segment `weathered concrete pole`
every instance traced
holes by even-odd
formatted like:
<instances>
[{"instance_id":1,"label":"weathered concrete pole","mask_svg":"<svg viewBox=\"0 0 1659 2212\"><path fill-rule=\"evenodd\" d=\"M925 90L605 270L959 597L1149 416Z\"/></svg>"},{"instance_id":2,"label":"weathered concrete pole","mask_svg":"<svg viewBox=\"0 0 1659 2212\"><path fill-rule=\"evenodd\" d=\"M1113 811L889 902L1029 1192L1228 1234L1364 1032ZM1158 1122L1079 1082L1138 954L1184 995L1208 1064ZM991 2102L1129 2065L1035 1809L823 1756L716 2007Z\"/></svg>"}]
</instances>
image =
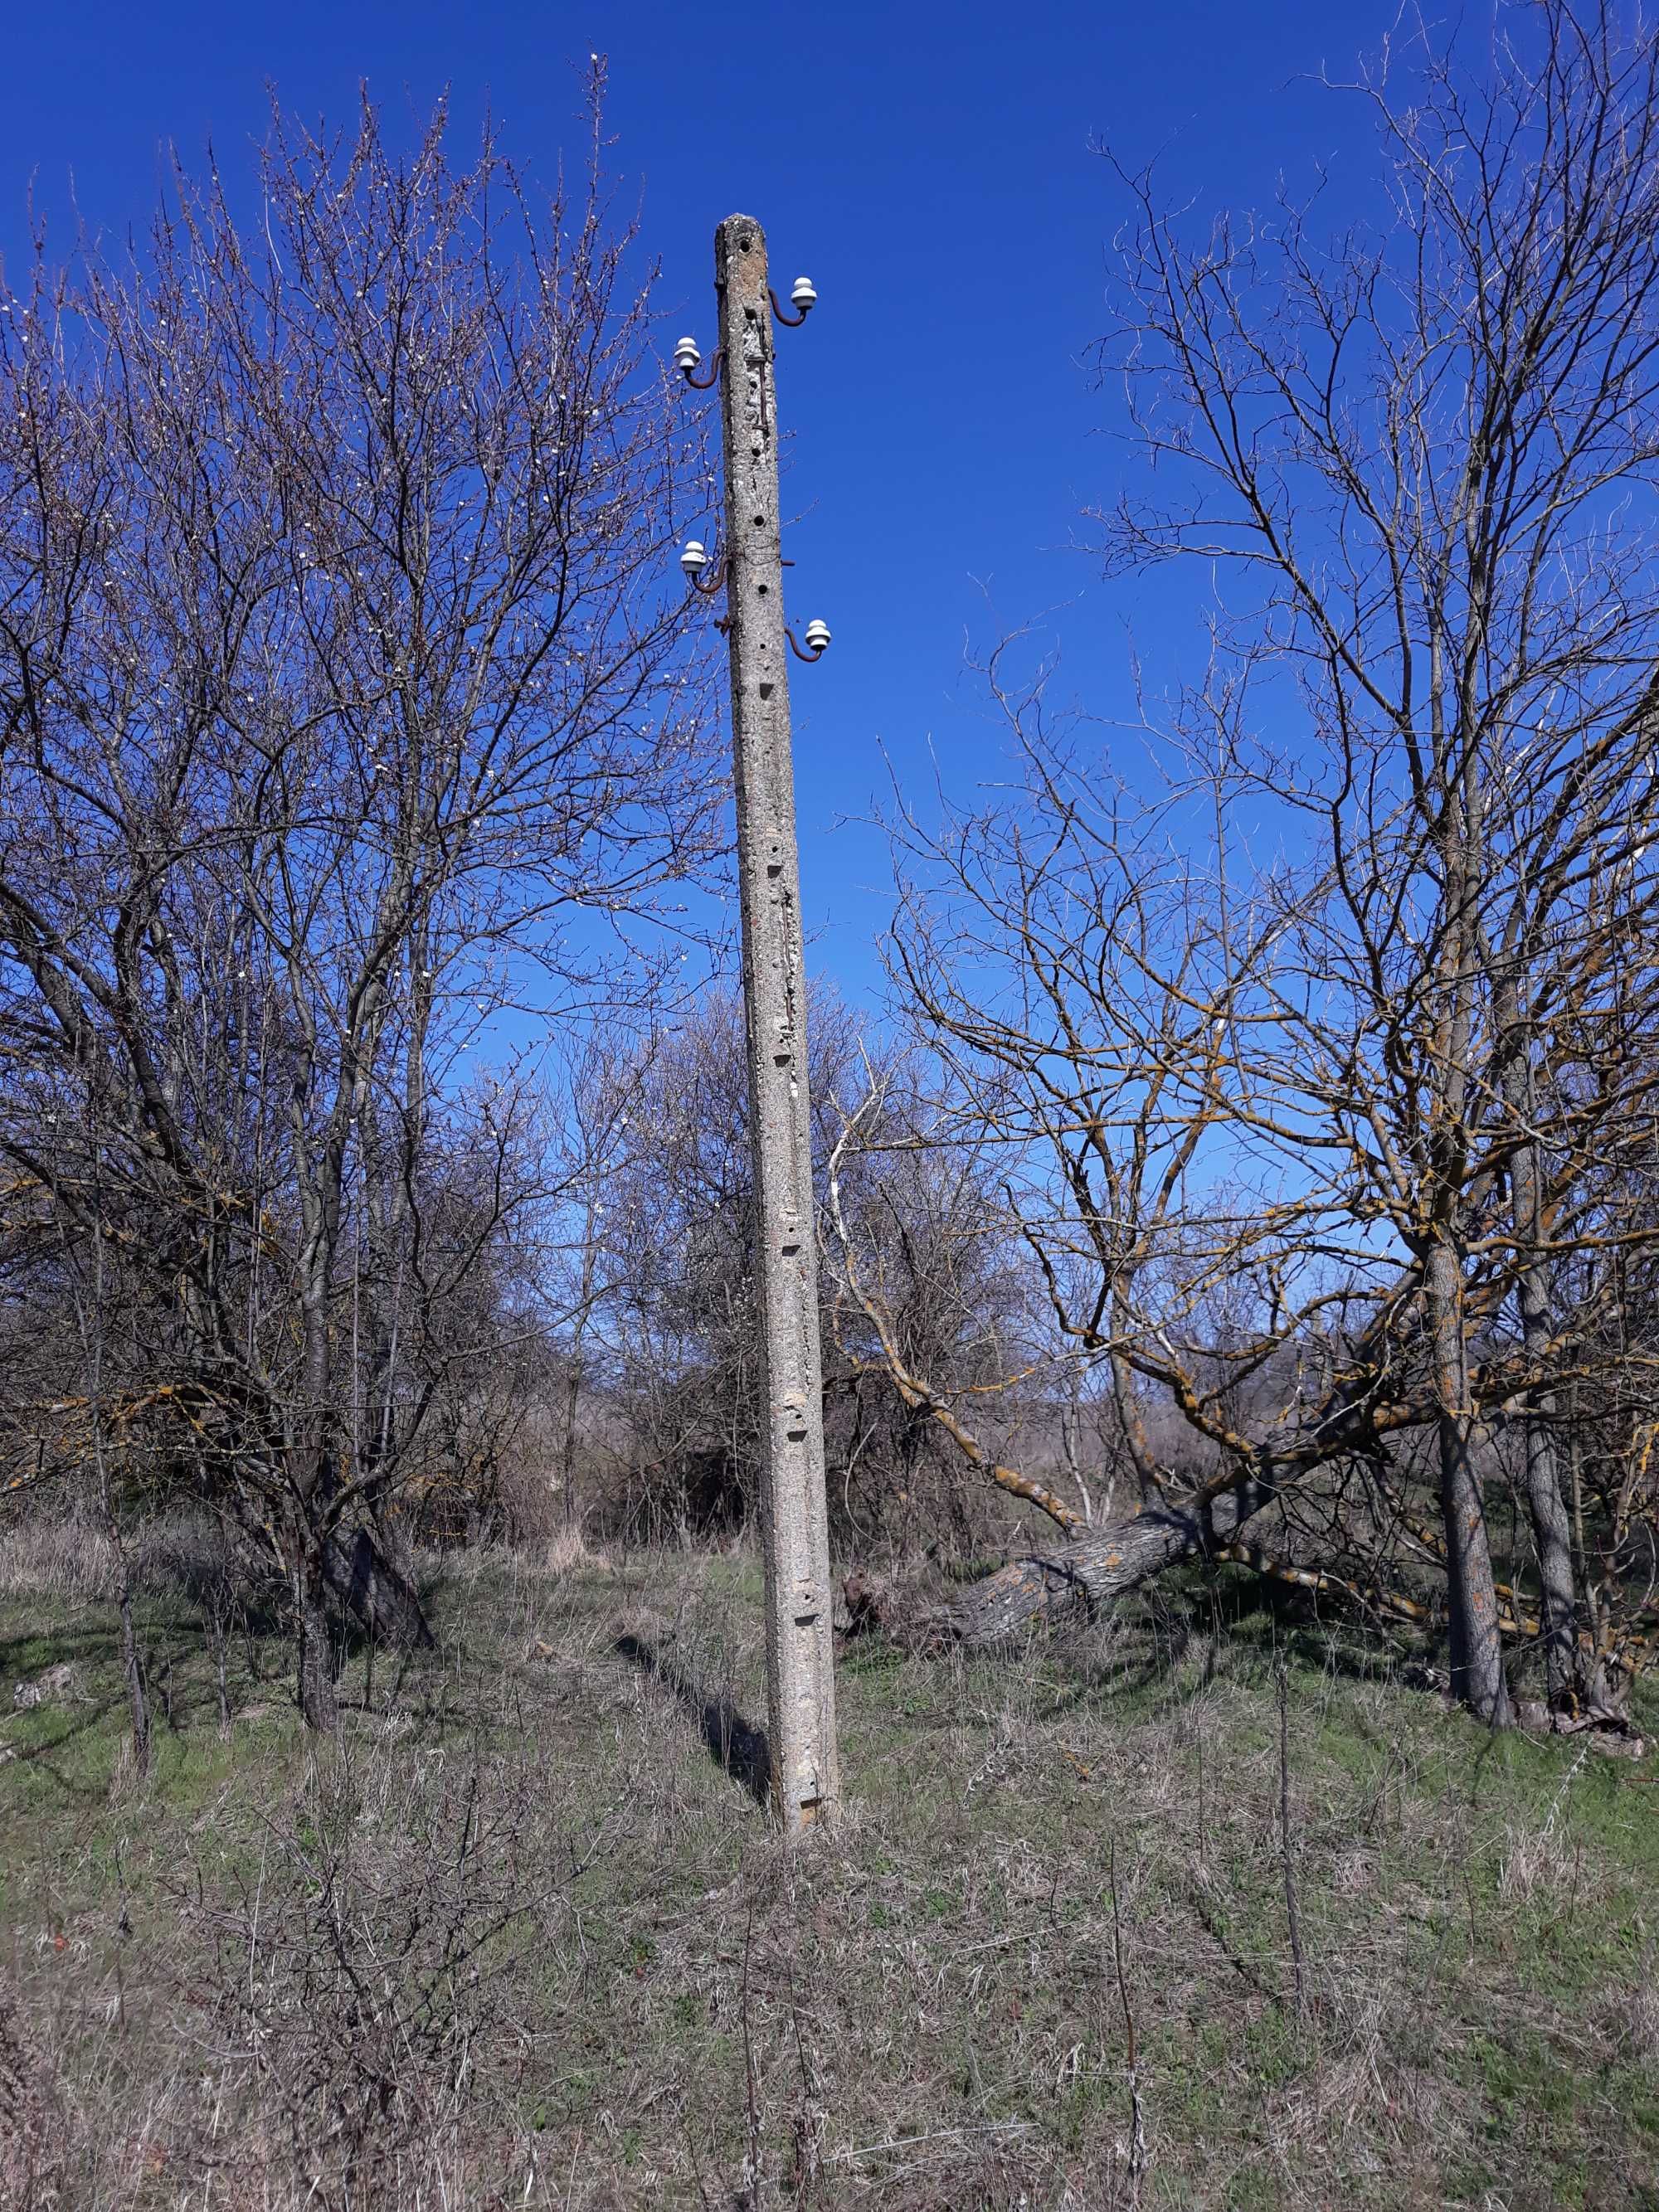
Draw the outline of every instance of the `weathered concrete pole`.
<instances>
[{"instance_id":1,"label":"weathered concrete pole","mask_svg":"<svg viewBox=\"0 0 1659 2212\"><path fill-rule=\"evenodd\" d=\"M757 1287L763 1346L764 1523L771 1790L779 1822L791 1834L833 1814L838 1795L815 1224L808 1091L805 990L793 793L780 521L773 325L764 233L750 217L732 215L715 232L726 501L725 544L752 1154L757 1205Z\"/></svg>"}]
</instances>

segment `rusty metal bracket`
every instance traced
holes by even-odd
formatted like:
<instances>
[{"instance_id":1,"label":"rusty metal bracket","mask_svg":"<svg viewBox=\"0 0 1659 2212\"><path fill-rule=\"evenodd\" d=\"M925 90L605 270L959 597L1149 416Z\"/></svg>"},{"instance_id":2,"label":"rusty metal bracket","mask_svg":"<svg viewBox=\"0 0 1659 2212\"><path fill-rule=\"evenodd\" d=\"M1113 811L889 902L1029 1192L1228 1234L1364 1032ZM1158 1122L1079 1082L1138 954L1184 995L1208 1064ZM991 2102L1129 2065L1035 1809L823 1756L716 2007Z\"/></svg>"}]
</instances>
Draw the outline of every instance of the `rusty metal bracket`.
<instances>
[{"instance_id":1,"label":"rusty metal bracket","mask_svg":"<svg viewBox=\"0 0 1659 2212\"><path fill-rule=\"evenodd\" d=\"M689 574L688 580L692 589L704 596L716 596L725 587L729 574L730 561L728 553L722 551L715 556L711 565L709 581L702 581L698 574Z\"/></svg>"}]
</instances>

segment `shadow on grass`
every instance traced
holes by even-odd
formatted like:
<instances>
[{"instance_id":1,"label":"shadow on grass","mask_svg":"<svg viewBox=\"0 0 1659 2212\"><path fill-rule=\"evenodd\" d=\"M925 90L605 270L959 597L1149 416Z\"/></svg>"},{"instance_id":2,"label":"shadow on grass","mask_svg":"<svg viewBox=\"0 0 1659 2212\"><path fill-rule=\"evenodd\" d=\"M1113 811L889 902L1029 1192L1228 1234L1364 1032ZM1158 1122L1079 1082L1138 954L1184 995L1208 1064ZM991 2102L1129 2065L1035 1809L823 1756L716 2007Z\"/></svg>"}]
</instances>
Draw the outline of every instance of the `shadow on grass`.
<instances>
[{"instance_id":1,"label":"shadow on grass","mask_svg":"<svg viewBox=\"0 0 1659 2212\"><path fill-rule=\"evenodd\" d=\"M0 1771L10 1775L27 1774L51 1784L63 1800L89 1807L102 1802L108 1794L109 1775L93 1765L78 1774L70 1762L71 1753L90 1743L107 1743L112 1760L117 1757L128 1712L125 1688L94 1695L83 1689L39 1706L18 1709L9 1699L0 1710Z\"/></svg>"},{"instance_id":2,"label":"shadow on grass","mask_svg":"<svg viewBox=\"0 0 1659 2212\"><path fill-rule=\"evenodd\" d=\"M1303 1672L1362 1683L1401 1679L1401 1668L1413 1662L1404 1636L1370 1647L1355 1644L1353 1616L1345 1608L1322 1607L1317 1598L1259 1574L1206 1570L1196 1563L1123 1596L1091 1620L1080 1613L1035 1632L1028 1644L1016 1640L975 1656L983 1663L1029 1667L1031 1647L1038 1644L1054 1662L1051 1693L1034 1706L1032 1717L1046 1724L1062 1719L1074 1709L1106 1699L1127 1713L1148 1697L1179 1707L1200 1700L1223 1667L1238 1679L1265 1684L1281 1656Z\"/></svg>"},{"instance_id":3,"label":"shadow on grass","mask_svg":"<svg viewBox=\"0 0 1659 2212\"><path fill-rule=\"evenodd\" d=\"M9 1705L15 1688L49 1668L62 1663L107 1667L119 1664L119 1631L112 1620L68 1626L30 1626L0 1637L0 1699Z\"/></svg>"},{"instance_id":4,"label":"shadow on grass","mask_svg":"<svg viewBox=\"0 0 1659 2212\"><path fill-rule=\"evenodd\" d=\"M667 1687L678 1702L696 1719L703 1741L714 1762L763 1808L769 1802L770 1752L765 1731L747 1723L729 1698L711 1696L661 1647L634 1635L623 1634L614 1642L614 1651Z\"/></svg>"}]
</instances>

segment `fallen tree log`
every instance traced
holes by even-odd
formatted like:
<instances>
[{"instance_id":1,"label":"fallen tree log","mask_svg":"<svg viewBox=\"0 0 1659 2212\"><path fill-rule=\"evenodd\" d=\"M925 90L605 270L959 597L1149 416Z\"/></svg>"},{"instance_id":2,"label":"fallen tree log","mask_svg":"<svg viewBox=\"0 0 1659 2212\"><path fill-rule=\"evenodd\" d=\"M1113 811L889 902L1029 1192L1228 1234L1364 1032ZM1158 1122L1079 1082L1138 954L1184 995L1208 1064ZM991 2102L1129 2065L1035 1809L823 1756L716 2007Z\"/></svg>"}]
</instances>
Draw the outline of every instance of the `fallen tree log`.
<instances>
[{"instance_id":1,"label":"fallen tree log","mask_svg":"<svg viewBox=\"0 0 1659 2212\"><path fill-rule=\"evenodd\" d=\"M840 1248L842 1279L853 1303L874 1333L883 1357L867 1361L842 1347L854 1372L884 1371L904 1406L936 1421L976 1471L1053 1519L1070 1540L1015 1558L948 1604L920 1614L902 1614L894 1590L855 1574L844 1586L846 1636L877 1630L902 1647L925 1653L991 1645L1077 1610L1098 1611L1188 1558L1237 1565L1349 1606L1375 1623L1432 1632L1444 1622L1439 1607L1373 1580L1271 1553L1240 1536L1255 1515L1321 1467L1357 1455L1380 1467L1385 1439L1432 1422L1438 1401L1422 1377L1402 1390L1394 1359L1403 1320L1414 1312L1422 1282L1417 1264L1404 1269L1317 1403L1270 1439L1238 1433L1216 1415L1189 1376L1173 1365L1131 1364L1169 1388L1191 1426L1233 1467L1187 1497L1164 1470L1136 1463L1156 1494L1131 1515L1091 1528L1064 1498L1018 1469L1003 1465L962 1420L950 1400L902 1354L891 1318L879 1297L862 1281L841 1209L838 1165L860 1117L854 1115L831 1153L827 1212ZM1578 1630L1580 1650L1628 1676L1653 1662L1657 1640L1632 1632L1595 1639ZM1542 1636L1513 1587L1493 1583L1499 1636L1523 1645ZM1477 1370L1484 1401L1504 1405L1538 1381L1496 1364ZM1445 1539L1390 1497L1401 1524L1434 1565L1445 1571ZM1112 1348L1091 1331L1084 1338L1093 1352ZM1003 1385L970 1384L965 1391L982 1395Z\"/></svg>"},{"instance_id":2,"label":"fallen tree log","mask_svg":"<svg viewBox=\"0 0 1659 2212\"><path fill-rule=\"evenodd\" d=\"M902 1648L932 1657L951 1649L987 1648L1081 1610L1091 1615L1188 1558L1233 1565L1338 1601L1374 1621L1431 1633L1440 1622L1434 1607L1401 1591L1286 1559L1237 1537L1237 1532L1268 1502L1261 1497L1238 1509L1231 1492L1224 1499L1196 1501L1192 1510L1161 1504L1102 1527L1071 1544L1012 1559L948 1605L916 1616L901 1610L900 1594L890 1585L856 1575L848 1578L844 1591L849 1637L876 1631ZM1632 1635L1599 1656L1626 1677L1640 1673L1652 1658L1651 1639ZM1540 1623L1506 1607L1498 1616L1504 1639L1524 1644L1539 1639ZM1613 1707L1595 1708L1598 1723L1620 1718Z\"/></svg>"},{"instance_id":3,"label":"fallen tree log","mask_svg":"<svg viewBox=\"0 0 1659 2212\"><path fill-rule=\"evenodd\" d=\"M1054 1620L1082 1606L1092 1611L1134 1590L1177 1562L1205 1550L1201 1516L1159 1505L1109 1524L1066 1545L1017 1559L923 1620L919 1641L923 1648L977 1647L995 1644L1043 1620Z\"/></svg>"},{"instance_id":4,"label":"fallen tree log","mask_svg":"<svg viewBox=\"0 0 1659 2212\"><path fill-rule=\"evenodd\" d=\"M1218 1480L1182 1503L1166 1498L1052 1548L1018 1557L971 1587L960 1597L908 1626L892 1618L891 1604L883 1607L883 1632L910 1648L929 1652L991 1645L1045 1621L1055 1621L1080 1608L1094 1612L1146 1583L1185 1559L1216 1556L1271 1499L1269 1486Z\"/></svg>"}]
</instances>

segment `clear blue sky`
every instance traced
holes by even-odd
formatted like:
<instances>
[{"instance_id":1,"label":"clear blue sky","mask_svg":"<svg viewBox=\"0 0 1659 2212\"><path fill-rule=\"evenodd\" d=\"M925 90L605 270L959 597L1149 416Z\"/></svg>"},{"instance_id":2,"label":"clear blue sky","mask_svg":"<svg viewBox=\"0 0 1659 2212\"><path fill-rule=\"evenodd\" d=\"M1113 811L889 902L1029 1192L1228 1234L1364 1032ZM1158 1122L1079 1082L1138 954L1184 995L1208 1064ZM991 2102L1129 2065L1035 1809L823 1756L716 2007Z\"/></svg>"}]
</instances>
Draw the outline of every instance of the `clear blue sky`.
<instances>
[{"instance_id":1,"label":"clear blue sky","mask_svg":"<svg viewBox=\"0 0 1659 2212\"><path fill-rule=\"evenodd\" d=\"M1111 233L1121 210L1091 138L1139 161L1162 149L1170 180L1207 203L1262 205L1281 170L1305 183L1321 161L1353 168L1369 159L1358 109L1306 81L1323 66L1346 76L1393 19L1387 0L1281 0L1268 9L1188 0L1131 7L969 0L740 9L724 0L441 6L429 0L283 0L283 5L76 3L16 11L0 77L0 246L17 252L30 188L64 239L70 175L82 215L105 232L142 221L154 202L167 140L195 163L210 137L231 170L263 130L269 79L288 107L345 120L362 77L387 110L428 107L447 85L464 131L490 102L514 155L544 177L578 138L579 69L594 48L609 56L614 168L641 200L645 246L664 263L663 302L709 347L712 227L738 209L765 223L778 276L811 274L821 306L781 356L781 413L795 434L785 507L806 510L793 535L792 613L830 620L835 647L794 684L805 894L817 933L813 961L859 993L872 976L870 942L887 908L883 850L854 823L883 785L882 744L908 781L927 779L929 743L960 787L996 773L996 736L961 675L964 630L988 629L982 582L1006 623L1054 606L1070 684L1105 714L1125 706L1128 623L1154 679L1198 648L1179 598L1102 586L1072 540L1082 507L1108 495L1127 463L1086 372Z\"/></svg>"}]
</instances>

